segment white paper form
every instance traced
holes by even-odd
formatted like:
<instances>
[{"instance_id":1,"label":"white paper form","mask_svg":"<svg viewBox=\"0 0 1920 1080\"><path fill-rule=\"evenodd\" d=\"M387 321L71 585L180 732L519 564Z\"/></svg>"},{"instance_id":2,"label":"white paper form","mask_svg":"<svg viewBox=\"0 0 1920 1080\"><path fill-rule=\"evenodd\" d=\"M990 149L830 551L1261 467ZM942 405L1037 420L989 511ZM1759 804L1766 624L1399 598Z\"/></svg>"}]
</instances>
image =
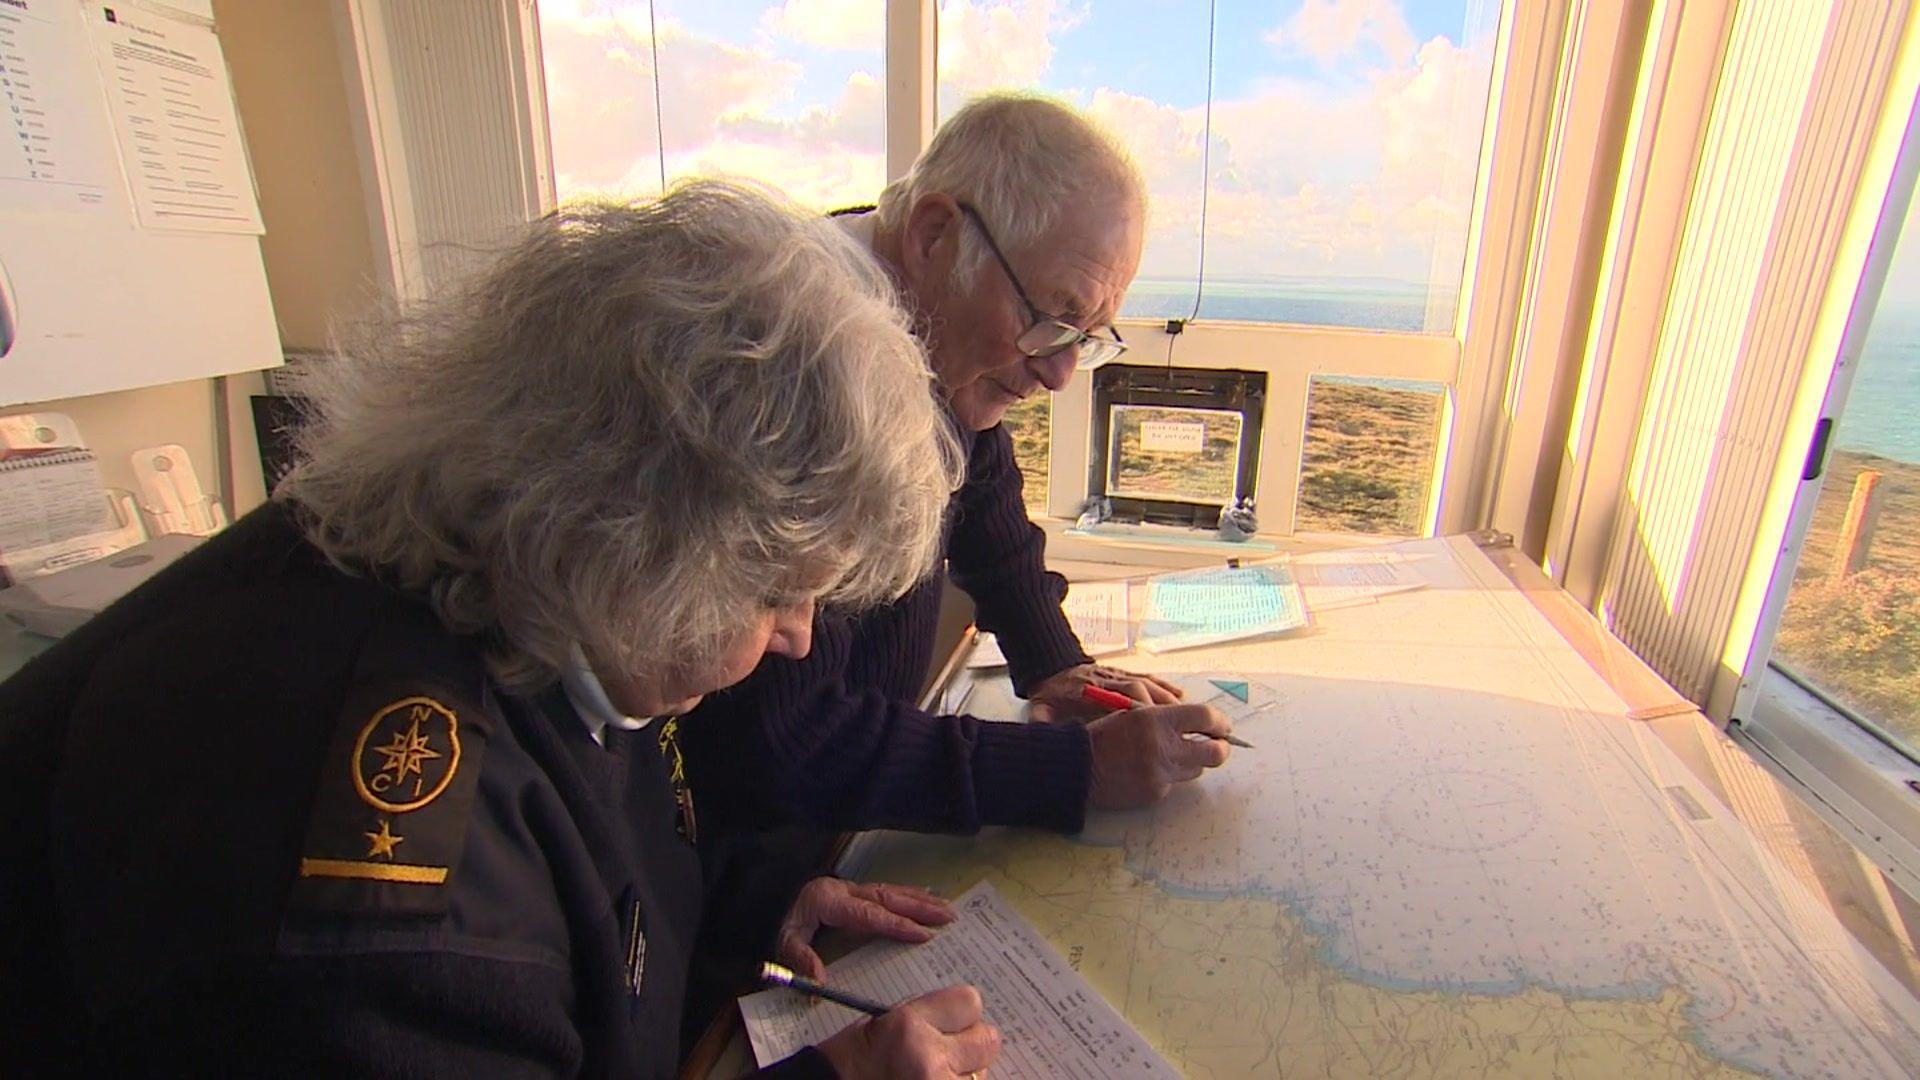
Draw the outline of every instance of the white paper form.
<instances>
[{"instance_id":1,"label":"white paper form","mask_svg":"<svg viewBox=\"0 0 1920 1080\"><path fill-rule=\"evenodd\" d=\"M1293 558L1290 567L1310 610L1321 611L1375 600L1382 596L1422 588L1427 581L1407 555L1389 551L1352 550L1327 552Z\"/></svg>"},{"instance_id":2,"label":"white paper form","mask_svg":"<svg viewBox=\"0 0 1920 1080\"><path fill-rule=\"evenodd\" d=\"M242 141L225 63L216 35L208 27L143 8L90 5L87 17L113 117L114 128L140 222L145 226L232 233L261 233L263 228Z\"/></svg>"},{"instance_id":3,"label":"white paper form","mask_svg":"<svg viewBox=\"0 0 1920 1080\"><path fill-rule=\"evenodd\" d=\"M69 0L0 0L0 208L94 212L106 207L107 186L117 182L111 132L103 109L78 5Z\"/></svg>"},{"instance_id":4,"label":"white paper form","mask_svg":"<svg viewBox=\"0 0 1920 1080\"><path fill-rule=\"evenodd\" d=\"M1106 581L1102 582L1078 582L1071 584L1062 606L1070 624L1088 656L1093 658L1127 652L1132 646L1127 581ZM1003 667L1008 661L992 634L983 634L966 662L969 668Z\"/></svg>"},{"instance_id":5,"label":"white paper form","mask_svg":"<svg viewBox=\"0 0 1920 1080\"><path fill-rule=\"evenodd\" d=\"M972 983L983 996L987 1019L1001 1030L1002 1052L990 1072L1000 1078L1105 1077L1173 1078L1180 1075L984 881L954 902L959 918L923 945L876 941L829 966L828 984L880 1001L899 1002L956 983ZM785 990L768 990L741 998L740 1005L757 1061L762 1067L827 1038L863 1017L854 1010Z\"/></svg>"},{"instance_id":6,"label":"white paper form","mask_svg":"<svg viewBox=\"0 0 1920 1080\"><path fill-rule=\"evenodd\" d=\"M49 452L0 452L0 576L14 579L64 568L108 553L113 522L105 488L92 451L78 448Z\"/></svg>"}]
</instances>

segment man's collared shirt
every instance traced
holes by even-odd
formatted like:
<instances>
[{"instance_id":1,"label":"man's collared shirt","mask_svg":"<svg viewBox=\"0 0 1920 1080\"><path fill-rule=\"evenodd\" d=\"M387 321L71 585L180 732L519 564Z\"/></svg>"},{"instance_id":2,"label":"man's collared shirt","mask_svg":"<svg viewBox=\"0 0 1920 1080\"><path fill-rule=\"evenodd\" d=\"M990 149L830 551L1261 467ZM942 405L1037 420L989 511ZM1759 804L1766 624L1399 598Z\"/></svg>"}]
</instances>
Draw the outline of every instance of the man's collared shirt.
<instances>
[{"instance_id":1,"label":"man's collared shirt","mask_svg":"<svg viewBox=\"0 0 1920 1080\"><path fill-rule=\"evenodd\" d=\"M870 210L864 211L837 213L831 219L834 224L838 226L870 252L873 248L874 240L877 225L877 212Z\"/></svg>"}]
</instances>

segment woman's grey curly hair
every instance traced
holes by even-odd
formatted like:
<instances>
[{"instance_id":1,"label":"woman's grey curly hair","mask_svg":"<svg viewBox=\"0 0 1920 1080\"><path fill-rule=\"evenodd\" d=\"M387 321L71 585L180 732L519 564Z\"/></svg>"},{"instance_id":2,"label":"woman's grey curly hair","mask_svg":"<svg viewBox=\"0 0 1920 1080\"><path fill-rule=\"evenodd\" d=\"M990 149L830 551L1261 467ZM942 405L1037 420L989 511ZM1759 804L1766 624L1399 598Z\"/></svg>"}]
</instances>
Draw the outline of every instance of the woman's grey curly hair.
<instances>
[{"instance_id":1,"label":"woman's grey curly hair","mask_svg":"<svg viewBox=\"0 0 1920 1080\"><path fill-rule=\"evenodd\" d=\"M748 187L702 181L645 205L571 205L541 220L474 285L321 366L296 443L302 461L274 493L296 504L309 537L335 563L426 594L451 630L484 636L497 677L520 690L547 684L566 665L572 645L628 677L657 676L711 657L767 610L813 597L851 608L895 599L931 569L939 549L944 509L961 476L959 448L889 279L842 231Z\"/></svg>"}]
</instances>

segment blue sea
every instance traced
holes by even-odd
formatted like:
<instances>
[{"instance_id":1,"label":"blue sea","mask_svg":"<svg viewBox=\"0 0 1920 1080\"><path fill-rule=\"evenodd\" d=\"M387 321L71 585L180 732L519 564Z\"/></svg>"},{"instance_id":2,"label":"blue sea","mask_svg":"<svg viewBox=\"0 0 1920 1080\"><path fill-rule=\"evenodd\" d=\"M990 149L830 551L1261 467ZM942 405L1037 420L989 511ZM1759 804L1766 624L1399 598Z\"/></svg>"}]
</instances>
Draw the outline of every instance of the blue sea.
<instances>
[{"instance_id":1,"label":"blue sea","mask_svg":"<svg viewBox=\"0 0 1920 1080\"><path fill-rule=\"evenodd\" d=\"M1835 430L1835 445L1845 449L1866 451L1903 462L1920 463L1920 311L1881 308L1871 328L1847 402Z\"/></svg>"},{"instance_id":2,"label":"blue sea","mask_svg":"<svg viewBox=\"0 0 1920 1080\"><path fill-rule=\"evenodd\" d=\"M1229 321L1260 321L1384 330L1418 332L1424 328L1427 299L1426 285L1383 279L1349 278L1287 278L1258 282L1208 281L1200 298L1199 318ZM1126 316L1158 319L1192 317L1196 298L1193 282L1138 279L1130 290L1122 310Z\"/></svg>"},{"instance_id":3,"label":"blue sea","mask_svg":"<svg viewBox=\"0 0 1920 1080\"><path fill-rule=\"evenodd\" d=\"M1199 318L1229 321L1261 321L1407 332L1450 332L1449 321L1427 327L1428 299L1425 284L1382 279L1301 277L1242 282L1208 282L1200 297ZM1835 432L1835 444L1844 449L1862 451L1905 462L1920 463L1920 309L1882 308L1872 327L1848 401ZM1125 316L1146 318L1185 318L1193 314L1196 296L1193 283L1142 278L1135 282L1122 309ZM1444 297L1441 320L1449 319L1453 297Z\"/></svg>"}]
</instances>

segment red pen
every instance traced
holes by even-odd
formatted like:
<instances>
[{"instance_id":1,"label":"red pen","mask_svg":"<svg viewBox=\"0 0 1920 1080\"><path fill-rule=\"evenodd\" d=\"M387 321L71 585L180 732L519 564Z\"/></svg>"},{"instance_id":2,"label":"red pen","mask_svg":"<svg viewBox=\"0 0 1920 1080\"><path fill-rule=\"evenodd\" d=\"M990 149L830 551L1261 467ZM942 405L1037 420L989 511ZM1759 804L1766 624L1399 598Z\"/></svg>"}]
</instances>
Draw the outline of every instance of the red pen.
<instances>
[{"instance_id":1,"label":"red pen","mask_svg":"<svg viewBox=\"0 0 1920 1080\"><path fill-rule=\"evenodd\" d=\"M1081 697L1087 702L1106 709L1117 711L1130 709L1136 707L1140 704L1127 696L1104 688L1087 684L1082 686ZM1252 744L1233 735L1212 736L1202 732L1190 732L1186 734L1210 738L1218 738L1236 747L1252 748Z\"/></svg>"},{"instance_id":2,"label":"red pen","mask_svg":"<svg viewBox=\"0 0 1920 1080\"><path fill-rule=\"evenodd\" d=\"M1082 686L1081 697L1088 703L1114 711L1126 710L1135 707L1138 703L1123 694L1100 687L1088 684Z\"/></svg>"}]
</instances>

